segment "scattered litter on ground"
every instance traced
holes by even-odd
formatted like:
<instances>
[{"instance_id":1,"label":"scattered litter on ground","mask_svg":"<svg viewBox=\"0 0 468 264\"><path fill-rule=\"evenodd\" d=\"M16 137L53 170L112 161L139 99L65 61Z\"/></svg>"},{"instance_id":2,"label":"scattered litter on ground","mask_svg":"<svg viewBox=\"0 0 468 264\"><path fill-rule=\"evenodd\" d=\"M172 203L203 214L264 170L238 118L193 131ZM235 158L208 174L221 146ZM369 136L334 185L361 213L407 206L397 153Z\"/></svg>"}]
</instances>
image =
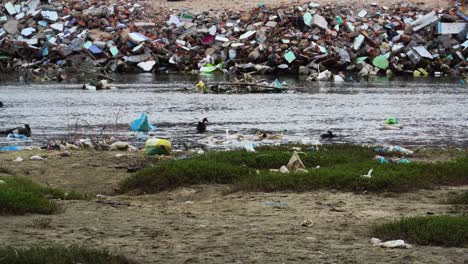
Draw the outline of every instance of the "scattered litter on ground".
<instances>
[{"instance_id":1,"label":"scattered litter on ground","mask_svg":"<svg viewBox=\"0 0 468 264\"><path fill-rule=\"evenodd\" d=\"M38 155L33 155L35 156L31 156L30 159L31 160L39 160L37 161L47 160L47 158L42 157Z\"/></svg>"},{"instance_id":2,"label":"scattered litter on ground","mask_svg":"<svg viewBox=\"0 0 468 264\"><path fill-rule=\"evenodd\" d=\"M126 206L130 206L130 203L126 202L113 201L109 200L97 200L96 203L109 205L113 207Z\"/></svg>"},{"instance_id":3,"label":"scattered litter on ground","mask_svg":"<svg viewBox=\"0 0 468 264\"><path fill-rule=\"evenodd\" d=\"M361 177L366 178L371 178L372 177L373 169L370 169L367 174L363 175L361 175Z\"/></svg>"},{"instance_id":4,"label":"scattered litter on ground","mask_svg":"<svg viewBox=\"0 0 468 264\"><path fill-rule=\"evenodd\" d=\"M306 227L308 227L313 226L313 222L311 220L307 219L308 220L304 220L301 224L301 226Z\"/></svg>"},{"instance_id":5,"label":"scattered litter on ground","mask_svg":"<svg viewBox=\"0 0 468 264\"><path fill-rule=\"evenodd\" d=\"M381 153L397 153L401 155L412 156L414 153L414 151L412 151L403 147L397 146L387 146L385 147L379 147L374 149L376 152Z\"/></svg>"},{"instance_id":6,"label":"scattered litter on ground","mask_svg":"<svg viewBox=\"0 0 468 264\"><path fill-rule=\"evenodd\" d=\"M376 238L372 238L371 241L372 245L375 246L386 248L397 248L408 249L412 248L412 246L404 241L405 240L394 240L383 242L380 239Z\"/></svg>"},{"instance_id":7,"label":"scattered litter on ground","mask_svg":"<svg viewBox=\"0 0 468 264\"><path fill-rule=\"evenodd\" d=\"M172 150L172 145L170 141L165 139L151 138L145 142L145 146L146 150L145 149L145 154L150 156L159 155L170 155L170 154Z\"/></svg>"},{"instance_id":8,"label":"scattered litter on ground","mask_svg":"<svg viewBox=\"0 0 468 264\"><path fill-rule=\"evenodd\" d=\"M267 201L263 203L265 204L264 205L268 206L279 207L283 207L288 206L288 202L280 201Z\"/></svg>"}]
</instances>

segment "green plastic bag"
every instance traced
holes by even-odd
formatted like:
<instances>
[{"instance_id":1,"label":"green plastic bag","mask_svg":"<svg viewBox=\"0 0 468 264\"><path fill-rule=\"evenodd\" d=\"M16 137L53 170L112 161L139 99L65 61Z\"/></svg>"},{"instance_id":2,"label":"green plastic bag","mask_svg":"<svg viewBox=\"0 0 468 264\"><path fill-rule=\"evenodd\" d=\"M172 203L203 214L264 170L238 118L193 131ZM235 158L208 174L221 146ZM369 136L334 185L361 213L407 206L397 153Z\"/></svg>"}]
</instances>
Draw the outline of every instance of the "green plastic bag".
<instances>
[{"instance_id":1,"label":"green plastic bag","mask_svg":"<svg viewBox=\"0 0 468 264\"><path fill-rule=\"evenodd\" d=\"M344 23L344 21L340 16L336 16L336 22L340 25Z\"/></svg>"},{"instance_id":2,"label":"green plastic bag","mask_svg":"<svg viewBox=\"0 0 468 264\"><path fill-rule=\"evenodd\" d=\"M208 64L203 67L200 68L200 72L203 73L211 73L219 69L222 69L223 64L221 63L220 63L216 65Z\"/></svg>"},{"instance_id":3,"label":"green plastic bag","mask_svg":"<svg viewBox=\"0 0 468 264\"><path fill-rule=\"evenodd\" d=\"M386 56L385 55L381 55L374 58L373 63L373 65L383 70L386 70L389 66L389 62Z\"/></svg>"},{"instance_id":4,"label":"green plastic bag","mask_svg":"<svg viewBox=\"0 0 468 264\"><path fill-rule=\"evenodd\" d=\"M384 123L389 125L393 125L398 124L400 123L398 118L394 117L386 119Z\"/></svg>"},{"instance_id":5,"label":"green plastic bag","mask_svg":"<svg viewBox=\"0 0 468 264\"><path fill-rule=\"evenodd\" d=\"M149 156L160 155L169 155L170 153L162 147L160 146L153 146L151 147L147 147L145 153L145 154Z\"/></svg>"}]
</instances>

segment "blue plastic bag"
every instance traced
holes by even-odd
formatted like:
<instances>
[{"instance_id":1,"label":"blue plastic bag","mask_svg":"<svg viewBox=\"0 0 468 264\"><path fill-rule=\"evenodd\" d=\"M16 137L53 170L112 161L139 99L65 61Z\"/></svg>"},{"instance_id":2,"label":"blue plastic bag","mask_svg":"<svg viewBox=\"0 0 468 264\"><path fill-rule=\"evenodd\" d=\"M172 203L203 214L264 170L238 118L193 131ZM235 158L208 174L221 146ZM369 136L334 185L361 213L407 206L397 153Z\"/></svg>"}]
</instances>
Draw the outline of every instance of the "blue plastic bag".
<instances>
[{"instance_id":1,"label":"blue plastic bag","mask_svg":"<svg viewBox=\"0 0 468 264\"><path fill-rule=\"evenodd\" d=\"M28 139L27 136L26 136L22 134L18 134L16 135L12 133L11 133L7 135L7 139L13 139L22 140L26 140Z\"/></svg>"},{"instance_id":2,"label":"blue plastic bag","mask_svg":"<svg viewBox=\"0 0 468 264\"><path fill-rule=\"evenodd\" d=\"M0 151L18 151L22 150L22 148L17 146L5 146L7 147L0 148Z\"/></svg>"},{"instance_id":3,"label":"blue plastic bag","mask_svg":"<svg viewBox=\"0 0 468 264\"><path fill-rule=\"evenodd\" d=\"M146 113L142 113L140 117L132 122L130 125L131 131L138 132L147 132L156 130L156 127L150 124L148 120L148 116Z\"/></svg>"}]
</instances>

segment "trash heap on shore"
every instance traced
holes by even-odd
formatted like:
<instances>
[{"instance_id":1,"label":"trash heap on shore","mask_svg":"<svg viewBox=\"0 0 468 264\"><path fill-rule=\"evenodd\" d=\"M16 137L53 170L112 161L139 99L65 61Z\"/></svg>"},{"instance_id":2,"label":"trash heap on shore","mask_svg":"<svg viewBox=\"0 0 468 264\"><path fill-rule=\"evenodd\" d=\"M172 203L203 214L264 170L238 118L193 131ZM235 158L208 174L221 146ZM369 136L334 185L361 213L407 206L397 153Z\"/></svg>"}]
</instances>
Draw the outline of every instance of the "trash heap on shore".
<instances>
[{"instance_id":1,"label":"trash heap on shore","mask_svg":"<svg viewBox=\"0 0 468 264\"><path fill-rule=\"evenodd\" d=\"M234 11L226 10L197 13L181 10L168 10L150 11L144 1L133 0L111 1L95 1L73 0L68 2L31 0L27 1L11 1L0 3L0 66L2 71L13 68L26 68L41 71L48 69L58 69L60 73L68 68L84 68L95 67L106 72L135 72L174 71L207 73L217 71L233 74L245 72L270 73L292 73L309 76L309 80L329 80L342 81L350 76L389 75L411 75L417 77L428 76L463 75L468 71L466 59L468 55L467 24L468 17L456 7L443 10L421 8L414 4L402 3L389 7L373 5L360 9L336 5L323 5L312 3L273 8L260 4L254 10Z\"/></svg>"}]
</instances>

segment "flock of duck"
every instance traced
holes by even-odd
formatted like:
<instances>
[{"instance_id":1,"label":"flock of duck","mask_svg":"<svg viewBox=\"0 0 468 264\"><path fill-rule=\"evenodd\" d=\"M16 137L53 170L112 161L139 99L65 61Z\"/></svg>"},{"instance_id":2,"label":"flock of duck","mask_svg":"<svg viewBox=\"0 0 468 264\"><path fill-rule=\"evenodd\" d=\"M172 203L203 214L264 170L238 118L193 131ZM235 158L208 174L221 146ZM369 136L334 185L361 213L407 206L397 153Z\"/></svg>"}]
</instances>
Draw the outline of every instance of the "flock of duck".
<instances>
[{"instance_id":1,"label":"flock of duck","mask_svg":"<svg viewBox=\"0 0 468 264\"><path fill-rule=\"evenodd\" d=\"M26 135L24 136L30 137L31 135L31 129L29 125L30 124L24 124L24 127L18 127L1 131L0 130L0 135L5 136L6 136L13 133L17 130L17 134ZM196 126L197 133L204 133L207 131L207 127L209 122L207 118L203 118ZM322 133L321 138L326 138L330 139L331 138L338 137L331 131L326 131L328 132L323 134ZM263 139L268 137L267 133L261 131ZM1 110L4 106L3 102L0 101L0 108Z\"/></svg>"},{"instance_id":2,"label":"flock of duck","mask_svg":"<svg viewBox=\"0 0 468 264\"><path fill-rule=\"evenodd\" d=\"M206 117L201 120L203 121L199 121L196 127L197 133L205 133L207 130L207 126L209 122L207 118ZM320 138L321 137L323 139L329 139L337 137L336 133L335 135L331 130L328 130L327 133L321 134ZM262 134L260 136L264 138L266 138L268 137L267 133L263 132L259 132Z\"/></svg>"}]
</instances>

